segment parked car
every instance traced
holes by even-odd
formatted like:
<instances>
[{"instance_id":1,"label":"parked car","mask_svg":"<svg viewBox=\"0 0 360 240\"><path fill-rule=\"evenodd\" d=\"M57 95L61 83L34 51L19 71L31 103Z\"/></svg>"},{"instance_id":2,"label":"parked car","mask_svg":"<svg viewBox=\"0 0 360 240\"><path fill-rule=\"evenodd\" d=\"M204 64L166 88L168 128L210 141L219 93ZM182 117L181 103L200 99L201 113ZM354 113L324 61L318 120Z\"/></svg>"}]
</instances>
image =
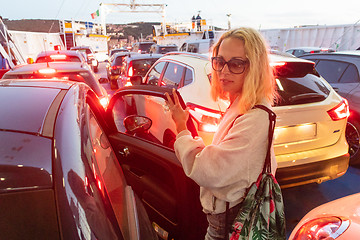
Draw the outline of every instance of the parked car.
<instances>
[{"instance_id":1,"label":"parked car","mask_svg":"<svg viewBox=\"0 0 360 240\"><path fill-rule=\"evenodd\" d=\"M110 50L109 54L109 58L114 54L120 52L129 52L129 50L125 48L116 48L111 50Z\"/></svg>"},{"instance_id":2,"label":"parked car","mask_svg":"<svg viewBox=\"0 0 360 240\"><path fill-rule=\"evenodd\" d=\"M271 54L270 60L276 74L276 81L280 97L274 108L277 118L275 133L274 146L278 167L276 177L283 188L314 182L320 183L324 181L342 176L347 170L349 161L348 146L345 137L345 130L348 114L348 108L347 101L339 96L326 81L321 78L314 69L314 63L302 59ZM221 117L230 103L223 101L213 101L210 95L211 63L208 58L200 54L188 53L168 53L159 59L148 72L144 79L144 83L169 88L176 88L183 98L193 119L195 119L197 130L204 140L205 144L210 144Z\"/></svg>"},{"instance_id":3,"label":"parked car","mask_svg":"<svg viewBox=\"0 0 360 240\"><path fill-rule=\"evenodd\" d=\"M127 86L132 84L130 80L130 77L137 76L144 77L150 68L163 54L132 54L125 56L123 59L123 64L121 68L120 69L120 74L118 79L117 80L118 87L122 87Z\"/></svg>"},{"instance_id":4,"label":"parked car","mask_svg":"<svg viewBox=\"0 0 360 240\"><path fill-rule=\"evenodd\" d=\"M149 53L150 49L150 47L155 43L153 42L137 42L132 45L132 47L131 52L135 52L143 54L145 54Z\"/></svg>"},{"instance_id":5,"label":"parked car","mask_svg":"<svg viewBox=\"0 0 360 240\"><path fill-rule=\"evenodd\" d=\"M286 50L286 52L293 55L297 57L301 56L305 54L321 53L334 52L335 52L335 50L330 48L316 47L296 47L298 48L293 48Z\"/></svg>"},{"instance_id":6,"label":"parked car","mask_svg":"<svg viewBox=\"0 0 360 240\"><path fill-rule=\"evenodd\" d=\"M178 47L175 45L163 45L153 44L150 49L150 53L157 54L164 54L168 52L178 51Z\"/></svg>"},{"instance_id":7,"label":"parked car","mask_svg":"<svg viewBox=\"0 0 360 240\"><path fill-rule=\"evenodd\" d=\"M86 84L69 81L61 81L52 79L42 80L16 79L8 82L0 81L0 159L0 197L1 213L0 230L2 239L124 239L128 240L139 239L158 239L141 202L126 181L117 155L109 144L109 141L103 130L102 121L96 117L105 110L98 104L97 96Z\"/></svg>"},{"instance_id":8,"label":"parked car","mask_svg":"<svg viewBox=\"0 0 360 240\"><path fill-rule=\"evenodd\" d=\"M360 235L360 221L358 211L360 204L360 194L359 193L341 198L324 204L312 210L304 216L291 233L289 240L316 239L348 240L349 239L358 239Z\"/></svg>"},{"instance_id":9,"label":"parked car","mask_svg":"<svg viewBox=\"0 0 360 240\"><path fill-rule=\"evenodd\" d=\"M122 66L123 68L123 61L126 56L130 55L130 52L119 52L114 54L106 61L106 65L107 77L109 79L110 83L110 87L113 89L117 89L118 88L117 79L119 78L121 71Z\"/></svg>"},{"instance_id":10,"label":"parked car","mask_svg":"<svg viewBox=\"0 0 360 240\"><path fill-rule=\"evenodd\" d=\"M55 51L43 51L38 54L35 63L52 62L56 61L57 62L61 61L62 62L77 62L86 63L87 65L87 61L81 53L77 51L71 50L59 50Z\"/></svg>"},{"instance_id":11,"label":"parked car","mask_svg":"<svg viewBox=\"0 0 360 240\"><path fill-rule=\"evenodd\" d=\"M98 80L87 64L83 64L78 62L49 62L47 63L38 63L22 65L18 65L6 73L0 80L0 83L2 80L23 79L57 79L69 80L79 82L83 82L90 86L100 99L100 103L105 107L109 104L109 97L106 90L99 82L103 83L107 81L107 79L101 78Z\"/></svg>"},{"instance_id":12,"label":"parked car","mask_svg":"<svg viewBox=\"0 0 360 240\"><path fill-rule=\"evenodd\" d=\"M90 46L78 46L74 47L71 47L70 50L76 50L82 53L85 53L87 57L86 58L87 62L92 68L94 72L98 72L98 68L99 64L98 60L97 60L94 52Z\"/></svg>"},{"instance_id":13,"label":"parked car","mask_svg":"<svg viewBox=\"0 0 360 240\"><path fill-rule=\"evenodd\" d=\"M328 81L336 92L349 101L350 113L346 130L346 138L349 144L350 162L352 164L360 164L360 104L360 51L346 51L342 52L338 52L323 54L311 54L302 56L301 58L313 61L315 62L315 68L326 81Z\"/></svg>"}]
</instances>

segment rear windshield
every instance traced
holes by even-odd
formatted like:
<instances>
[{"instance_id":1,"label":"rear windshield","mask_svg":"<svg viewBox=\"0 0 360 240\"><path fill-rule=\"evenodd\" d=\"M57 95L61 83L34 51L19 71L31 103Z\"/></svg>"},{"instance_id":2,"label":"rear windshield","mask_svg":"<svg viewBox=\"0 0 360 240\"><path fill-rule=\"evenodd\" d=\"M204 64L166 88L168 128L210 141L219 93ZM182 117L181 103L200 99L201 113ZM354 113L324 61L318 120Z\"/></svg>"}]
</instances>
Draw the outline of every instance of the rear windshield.
<instances>
[{"instance_id":1,"label":"rear windshield","mask_svg":"<svg viewBox=\"0 0 360 240\"><path fill-rule=\"evenodd\" d=\"M119 56L117 57L116 58L114 64L114 65L119 66L121 66L123 63L123 59L127 56Z\"/></svg>"},{"instance_id":2,"label":"rear windshield","mask_svg":"<svg viewBox=\"0 0 360 240\"><path fill-rule=\"evenodd\" d=\"M49 57L39 57L36 61L36 63L50 62L57 61L75 62L81 62L80 58L75 56L67 56L66 59L63 59L55 60Z\"/></svg>"},{"instance_id":3,"label":"rear windshield","mask_svg":"<svg viewBox=\"0 0 360 240\"><path fill-rule=\"evenodd\" d=\"M155 43L141 43L143 44L139 44L139 49L143 51L149 51L151 46Z\"/></svg>"},{"instance_id":4,"label":"rear windshield","mask_svg":"<svg viewBox=\"0 0 360 240\"><path fill-rule=\"evenodd\" d=\"M154 63L156 62L157 58L153 59L148 59L134 60L132 61L132 65L134 73L134 75L139 75L143 77L145 76L147 72Z\"/></svg>"},{"instance_id":5,"label":"rear windshield","mask_svg":"<svg viewBox=\"0 0 360 240\"><path fill-rule=\"evenodd\" d=\"M282 106L303 104L323 101L329 96L330 90L326 84L323 81L316 73L310 73L302 77L276 77L276 83L279 96L277 106Z\"/></svg>"}]
</instances>

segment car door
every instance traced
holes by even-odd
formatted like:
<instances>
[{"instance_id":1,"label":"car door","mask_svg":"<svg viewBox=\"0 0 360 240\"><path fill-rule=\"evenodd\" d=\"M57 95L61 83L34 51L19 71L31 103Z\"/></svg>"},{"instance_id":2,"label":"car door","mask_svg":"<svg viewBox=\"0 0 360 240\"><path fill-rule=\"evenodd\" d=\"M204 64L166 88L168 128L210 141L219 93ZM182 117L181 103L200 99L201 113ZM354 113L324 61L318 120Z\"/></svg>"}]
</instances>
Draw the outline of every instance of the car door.
<instances>
[{"instance_id":1,"label":"car door","mask_svg":"<svg viewBox=\"0 0 360 240\"><path fill-rule=\"evenodd\" d=\"M181 164L176 157L173 149L173 145L176 138L176 127L166 104L164 92L168 92L171 96L171 89L148 85L128 87L117 92L112 98L106 113L106 121L109 126L108 132L109 140L115 151L122 167L127 182L141 199L152 223L159 236L163 239L200 239L204 237L207 223L199 201L199 186L184 174ZM195 137L197 134L191 118L188 122L188 128ZM183 106L184 104L179 94Z\"/></svg>"}]
</instances>

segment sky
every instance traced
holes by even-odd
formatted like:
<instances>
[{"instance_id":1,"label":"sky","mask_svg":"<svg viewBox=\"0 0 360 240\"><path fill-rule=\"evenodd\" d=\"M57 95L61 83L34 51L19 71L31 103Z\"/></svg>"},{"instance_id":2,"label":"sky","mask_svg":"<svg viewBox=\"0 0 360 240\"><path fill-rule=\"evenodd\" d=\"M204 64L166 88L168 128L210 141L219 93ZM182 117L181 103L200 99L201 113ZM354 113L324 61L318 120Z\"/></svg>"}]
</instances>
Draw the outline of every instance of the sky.
<instances>
[{"instance_id":1,"label":"sky","mask_svg":"<svg viewBox=\"0 0 360 240\"><path fill-rule=\"evenodd\" d=\"M340 1L328 0L303 0L299 1L289 0L246 0L141 0L27 0L0 0L0 16L11 20L26 19L51 19L85 21L93 21L100 24L100 17L92 19L90 14L95 12L99 9L100 3L112 3L129 4L133 1L137 4L166 4L165 11L165 21L168 23L178 23L190 21L192 16L197 14L200 10L200 16L208 21L207 23L218 27L227 28L229 19L232 28L240 26L246 26L258 29L289 28L306 25L330 25L351 24L360 23L360 0L344 0ZM141 21L148 22L162 22L162 14L156 13L109 12L106 16L106 23L121 23L121 24ZM127 7L111 7L107 5L109 10L131 10ZM149 7L142 6L135 9L138 10L149 10ZM230 19L226 16L231 13Z\"/></svg>"}]
</instances>

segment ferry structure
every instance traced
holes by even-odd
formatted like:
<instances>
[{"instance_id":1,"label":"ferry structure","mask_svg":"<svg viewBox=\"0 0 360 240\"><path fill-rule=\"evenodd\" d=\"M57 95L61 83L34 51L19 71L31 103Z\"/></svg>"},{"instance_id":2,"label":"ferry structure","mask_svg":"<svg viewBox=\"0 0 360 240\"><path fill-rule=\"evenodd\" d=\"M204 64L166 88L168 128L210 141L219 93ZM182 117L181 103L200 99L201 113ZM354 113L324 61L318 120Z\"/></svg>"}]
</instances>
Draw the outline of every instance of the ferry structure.
<instances>
[{"instance_id":1,"label":"ferry structure","mask_svg":"<svg viewBox=\"0 0 360 240\"><path fill-rule=\"evenodd\" d=\"M360 48L360 26L359 21L354 24L328 25L316 25L298 26L291 28L263 29L257 29L261 33L271 49L278 50L284 52L288 49L299 47L318 47L331 48L337 51L355 50ZM164 31L162 25L153 25L153 38L156 43L164 45L173 44L177 45L180 49L185 42L206 39L212 39L215 43L218 39L226 30L222 29L216 31L214 26L207 24L206 19L201 19L201 31L197 31L196 27L193 22L182 23L166 24L166 31Z\"/></svg>"}]
</instances>

